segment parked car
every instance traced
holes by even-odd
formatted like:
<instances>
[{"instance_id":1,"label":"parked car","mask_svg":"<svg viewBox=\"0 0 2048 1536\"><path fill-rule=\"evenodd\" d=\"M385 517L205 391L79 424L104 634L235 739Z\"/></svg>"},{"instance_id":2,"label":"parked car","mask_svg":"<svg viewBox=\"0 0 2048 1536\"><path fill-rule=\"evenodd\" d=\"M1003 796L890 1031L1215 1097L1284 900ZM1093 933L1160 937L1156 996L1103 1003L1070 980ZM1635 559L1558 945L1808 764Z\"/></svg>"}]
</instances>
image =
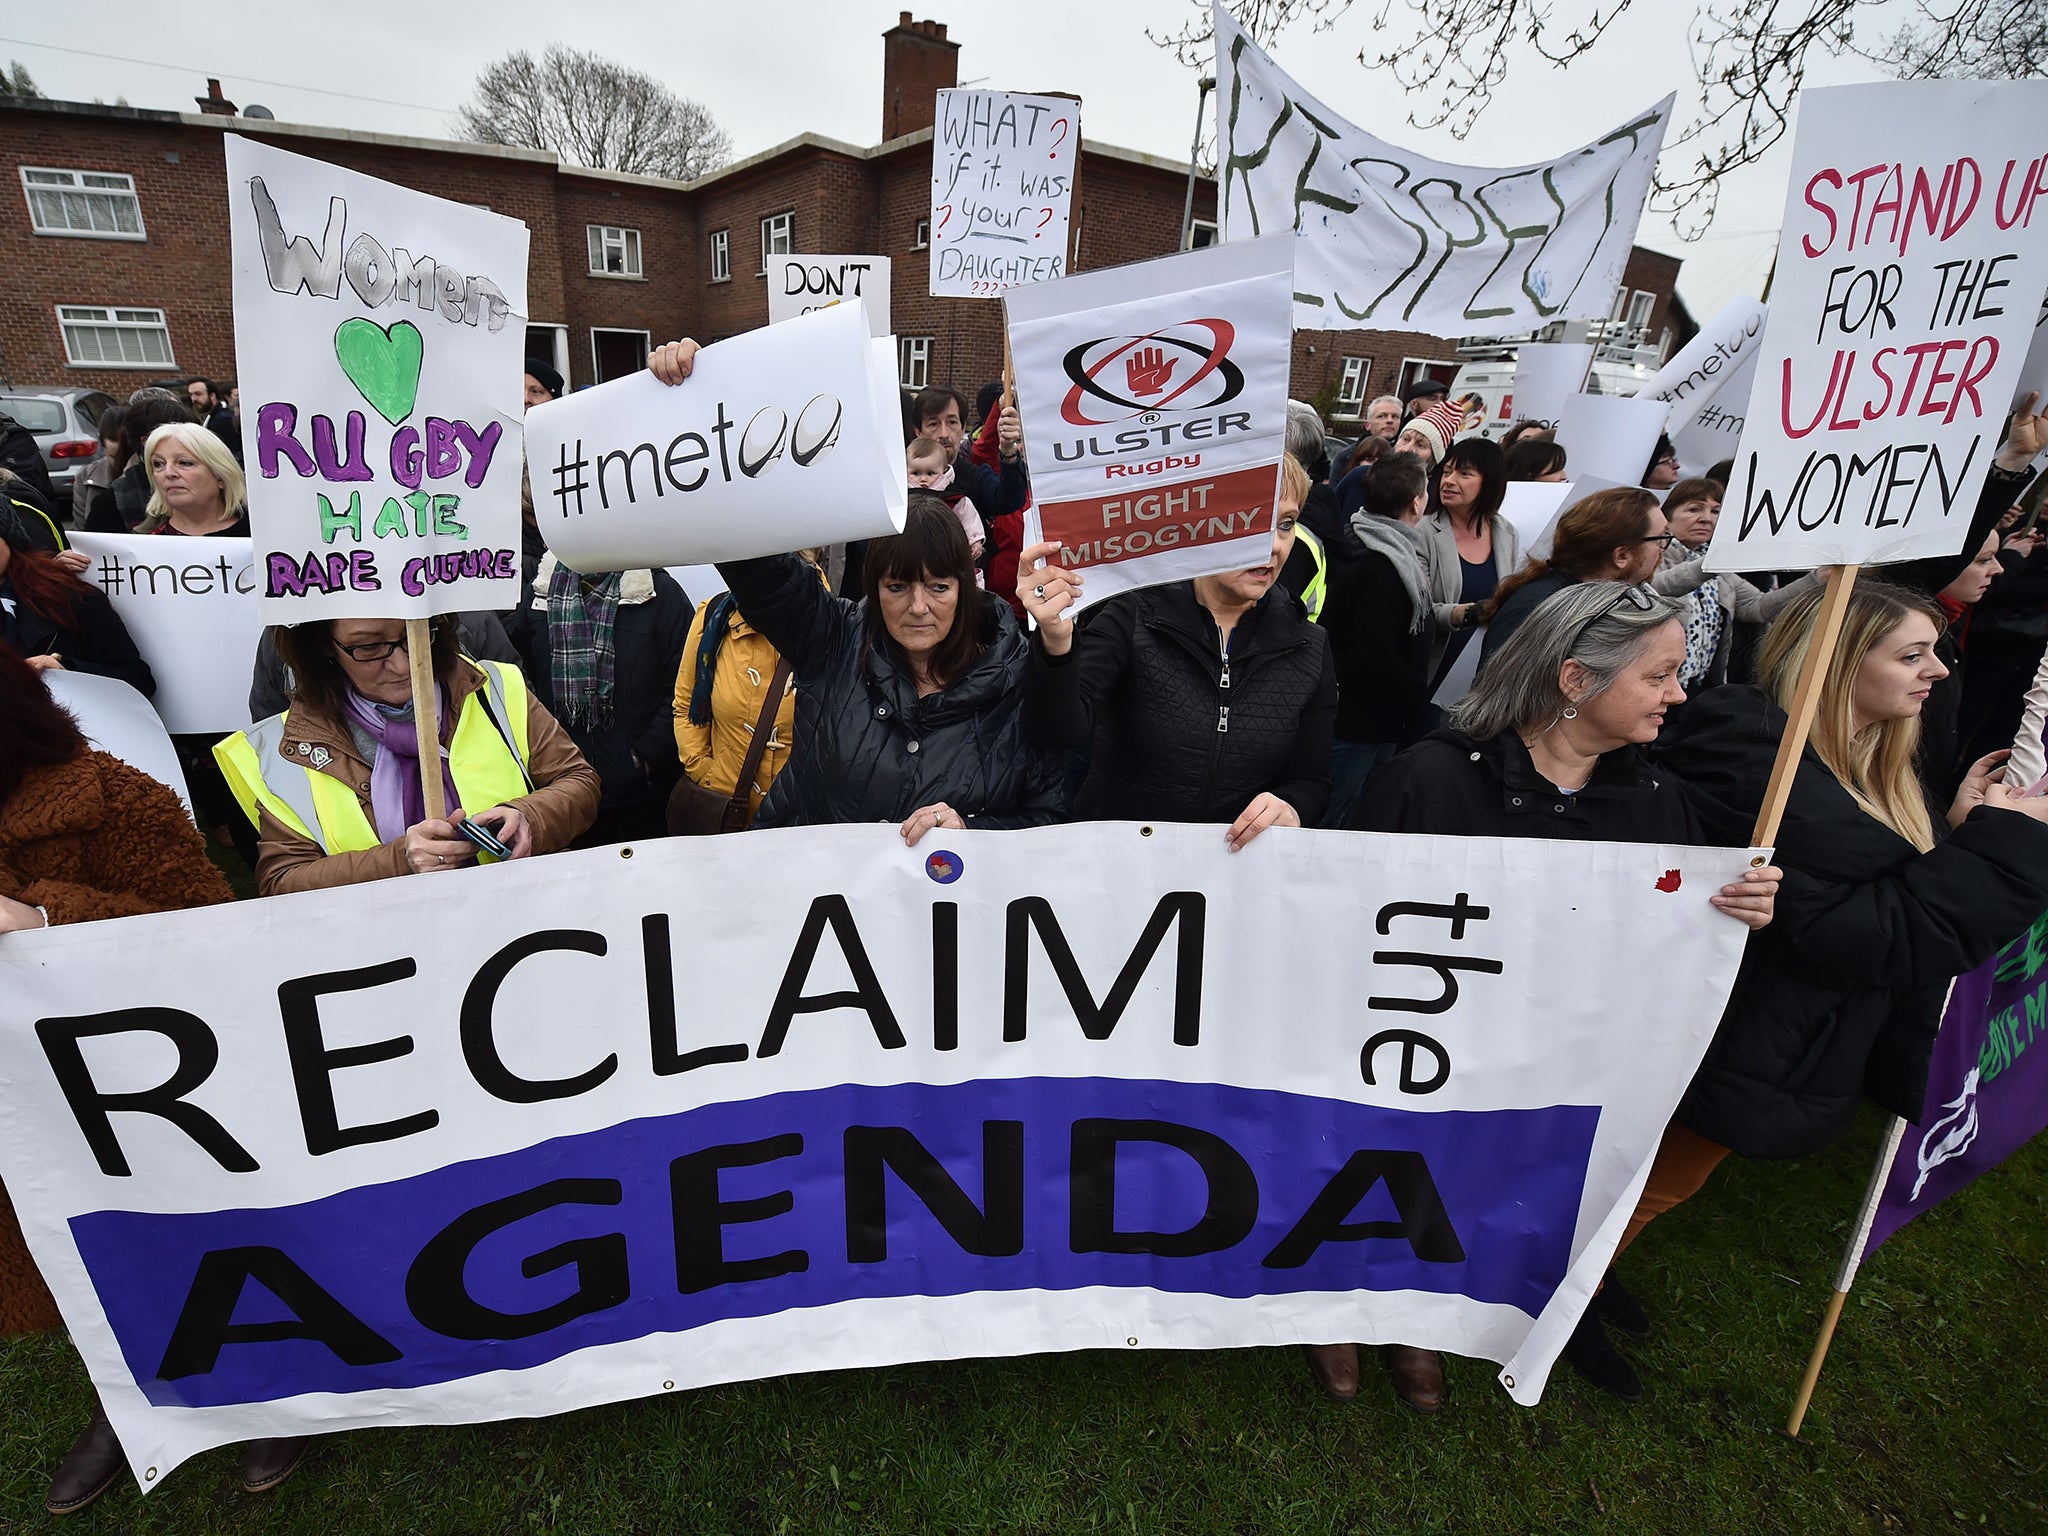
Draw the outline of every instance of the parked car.
<instances>
[{"instance_id":1,"label":"parked car","mask_svg":"<svg viewBox=\"0 0 2048 1536\"><path fill-rule=\"evenodd\" d=\"M115 402L112 396L100 391L69 387L29 388L0 392L0 411L10 415L35 438L62 508L68 511L74 477L102 454L98 425L101 414Z\"/></svg>"}]
</instances>

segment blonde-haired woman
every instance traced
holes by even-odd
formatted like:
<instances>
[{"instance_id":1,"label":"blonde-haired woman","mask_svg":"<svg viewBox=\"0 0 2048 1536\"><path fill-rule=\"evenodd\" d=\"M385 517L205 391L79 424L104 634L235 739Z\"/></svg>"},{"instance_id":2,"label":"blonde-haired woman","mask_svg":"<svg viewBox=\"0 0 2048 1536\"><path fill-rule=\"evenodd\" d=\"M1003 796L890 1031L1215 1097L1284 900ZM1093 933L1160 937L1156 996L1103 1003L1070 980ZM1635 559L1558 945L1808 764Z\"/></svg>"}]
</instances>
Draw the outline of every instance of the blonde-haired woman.
<instances>
[{"instance_id":1,"label":"blonde-haired woman","mask_svg":"<svg viewBox=\"0 0 2048 1536\"><path fill-rule=\"evenodd\" d=\"M1752 934L1717 1034L1666 1135L1622 1247L1651 1220L1695 1194L1725 1155L1789 1159L1819 1151L1847 1130L1863 1095L1909 1120L1920 1113L1930 1051L1950 978L1978 966L2048 909L2048 799L2024 800L2003 782L2003 751L1976 762L1944 817L1926 803L1914 766L1922 706L1947 669L1934 652L1943 622L1940 610L1916 592L1860 581L1850 595L1841 638L1824 680L1811 738L1790 793L1774 861L1784 869L1772 926ZM1825 592L1817 589L1793 602L1768 632L1759 654L1760 687L1728 686L1700 695L1676 724L1659 763L1681 781L1713 843L1748 843Z\"/></svg>"},{"instance_id":2,"label":"blonde-haired woman","mask_svg":"<svg viewBox=\"0 0 2048 1536\"><path fill-rule=\"evenodd\" d=\"M172 422L158 427L148 436L142 459L152 488L147 513L137 532L191 536L247 536L246 481L243 472L222 440L201 424Z\"/></svg>"}]
</instances>

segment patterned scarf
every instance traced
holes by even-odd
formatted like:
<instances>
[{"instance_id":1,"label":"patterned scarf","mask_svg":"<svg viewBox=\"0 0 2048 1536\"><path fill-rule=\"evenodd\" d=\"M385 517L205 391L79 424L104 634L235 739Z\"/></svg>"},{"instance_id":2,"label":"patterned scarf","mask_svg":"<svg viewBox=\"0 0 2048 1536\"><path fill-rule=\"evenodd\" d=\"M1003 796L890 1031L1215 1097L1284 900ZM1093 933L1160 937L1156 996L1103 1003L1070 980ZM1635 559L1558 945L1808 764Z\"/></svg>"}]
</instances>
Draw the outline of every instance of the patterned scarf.
<instances>
[{"instance_id":1,"label":"patterned scarf","mask_svg":"<svg viewBox=\"0 0 2048 1536\"><path fill-rule=\"evenodd\" d=\"M553 697L567 724L602 731L612 723L615 685L615 625L620 601L621 573L613 572L592 581L558 563L550 578L547 599Z\"/></svg>"},{"instance_id":2,"label":"patterned scarf","mask_svg":"<svg viewBox=\"0 0 2048 1536\"><path fill-rule=\"evenodd\" d=\"M1685 622L1686 655L1680 669L1679 680L1682 687L1690 690L1707 677L1719 648L1726 615L1720 602L1717 577L1707 579L1690 597L1690 607Z\"/></svg>"}]
</instances>

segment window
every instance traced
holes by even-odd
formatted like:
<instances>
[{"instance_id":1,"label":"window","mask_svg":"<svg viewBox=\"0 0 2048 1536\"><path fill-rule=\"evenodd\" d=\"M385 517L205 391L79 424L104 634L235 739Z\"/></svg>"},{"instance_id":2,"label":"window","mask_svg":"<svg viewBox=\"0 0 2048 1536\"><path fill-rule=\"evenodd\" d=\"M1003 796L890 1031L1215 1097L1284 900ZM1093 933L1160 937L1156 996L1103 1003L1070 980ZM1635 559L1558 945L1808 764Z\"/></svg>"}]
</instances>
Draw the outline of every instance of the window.
<instances>
[{"instance_id":1,"label":"window","mask_svg":"<svg viewBox=\"0 0 2048 1536\"><path fill-rule=\"evenodd\" d=\"M1346 356L1341 359L1342 370L1338 390L1337 403L1340 413L1356 415L1363 407L1370 368L1370 359L1357 356Z\"/></svg>"},{"instance_id":2,"label":"window","mask_svg":"<svg viewBox=\"0 0 2048 1536\"><path fill-rule=\"evenodd\" d=\"M930 225L929 217L916 220L914 239L912 249L925 249L929 247Z\"/></svg>"},{"instance_id":3,"label":"window","mask_svg":"<svg viewBox=\"0 0 2048 1536\"><path fill-rule=\"evenodd\" d=\"M69 363L76 365L100 365L125 368L174 367L174 359L163 310L80 306L60 306L57 311Z\"/></svg>"},{"instance_id":4,"label":"window","mask_svg":"<svg viewBox=\"0 0 2048 1536\"><path fill-rule=\"evenodd\" d=\"M1627 311L1630 291L1625 286L1618 288L1611 310L1610 320L1617 324L1623 322Z\"/></svg>"},{"instance_id":5,"label":"window","mask_svg":"<svg viewBox=\"0 0 2048 1536\"><path fill-rule=\"evenodd\" d=\"M145 239L138 198L132 177L124 174L22 167L20 171L31 213L33 227L37 233L116 239Z\"/></svg>"},{"instance_id":6,"label":"window","mask_svg":"<svg viewBox=\"0 0 2048 1536\"><path fill-rule=\"evenodd\" d=\"M785 212L761 219L761 240L762 264L759 275L766 275L767 261L771 255L794 253L793 229L794 217L793 212Z\"/></svg>"},{"instance_id":7,"label":"window","mask_svg":"<svg viewBox=\"0 0 2048 1536\"><path fill-rule=\"evenodd\" d=\"M1191 222L1189 234L1189 249L1202 249L1213 245L1217 242L1218 228L1215 222L1197 219Z\"/></svg>"},{"instance_id":8,"label":"window","mask_svg":"<svg viewBox=\"0 0 2048 1536\"><path fill-rule=\"evenodd\" d=\"M729 230L721 229L712 232L710 237L711 251L711 282L721 282L730 281Z\"/></svg>"},{"instance_id":9,"label":"window","mask_svg":"<svg viewBox=\"0 0 2048 1536\"><path fill-rule=\"evenodd\" d=\"M1650 323L1656 297L1654 293L1639 290L1633 293L1628 312L1628 325L1639 330L1647 330Z\"/></svg>"},{"instance_id":10,"label":"window","mask_svg":"<svg viewBox=\"0 0 2048 1536\"><path fill-rule=\"evenodd\" d=\"M1455 362L1443 362L1427 359L1403 358L1398 384L1390 393L1404 395L1409 387L1427 378L1448 387L1461 365Z\"/></svg>"},{"instance_id":11,"label":"window","mask_svg":"<svg viewBox=\"0 0 2048 1536\"><path fill-rule=\"evenodd\" d=\"M587 227L589 251L589 269L592 275L640 277L642 273L640 233L637 229L595 225Z\"/></svg>"},{"instance_id":12,"label":"window","mask_svg":"<svg viewBox=\"0 0 2048 1536\"><path fill-rule=\"evenodd\" d=\"M930 379L930 363L933 338L926 336L904 336L899 338L899 384L905 389L920 390L928 386Z\"/></svg>"}]
</instances>

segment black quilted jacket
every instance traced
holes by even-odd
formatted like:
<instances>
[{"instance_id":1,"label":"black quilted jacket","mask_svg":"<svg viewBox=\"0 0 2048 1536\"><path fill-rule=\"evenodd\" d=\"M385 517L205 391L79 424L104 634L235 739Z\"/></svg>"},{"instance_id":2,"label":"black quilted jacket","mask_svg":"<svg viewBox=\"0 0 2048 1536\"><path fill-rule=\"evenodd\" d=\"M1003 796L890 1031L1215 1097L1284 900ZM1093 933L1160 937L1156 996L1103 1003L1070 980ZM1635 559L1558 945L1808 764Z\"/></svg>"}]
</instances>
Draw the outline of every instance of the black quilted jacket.
<instances>
[{"instance_id":1,"label":"black quilted jacket","mask_svg":"<svg viewBox=\"0 0 2048 1536\"><path fill-rule=\"evenodd\" d=\"M1270 791L1293 806L1305 825L1317 825L1329 801L1331 744L1336 708L1335 670L1328 642L1292 594L1277 586L1235 625L1226 666L1217 627L1188 581L1111 597L1085 617L1066 656L1053 658L1033 639L1025 688L1025 724L1033 740L1053 749L1091 745L1089 768L1076 801L1077 818L1231 823L1259 793Z\"/></svg>"},{"instance_id":2,"label":"black quilted jacket","mask_svg":"<svg viewBox=\"0 0 2048 1536\"><path fill-rule=\"evenodd\" d=\"M793 555L719 564L743 617L791 663L798 691L791 758L777 777L755 823L763 827L905 820L916 809L944 801L976 828L1019 828L1061 820L1061 762L1025 744L1021 719L1021 680L1028 648L1006 603L978 590L962 594L962 622L979 622L986 649L964 676L940 692L919 700L913 678L865 641L862 606L827 594L812 567Z\"/></svg>"}]
</instances>

